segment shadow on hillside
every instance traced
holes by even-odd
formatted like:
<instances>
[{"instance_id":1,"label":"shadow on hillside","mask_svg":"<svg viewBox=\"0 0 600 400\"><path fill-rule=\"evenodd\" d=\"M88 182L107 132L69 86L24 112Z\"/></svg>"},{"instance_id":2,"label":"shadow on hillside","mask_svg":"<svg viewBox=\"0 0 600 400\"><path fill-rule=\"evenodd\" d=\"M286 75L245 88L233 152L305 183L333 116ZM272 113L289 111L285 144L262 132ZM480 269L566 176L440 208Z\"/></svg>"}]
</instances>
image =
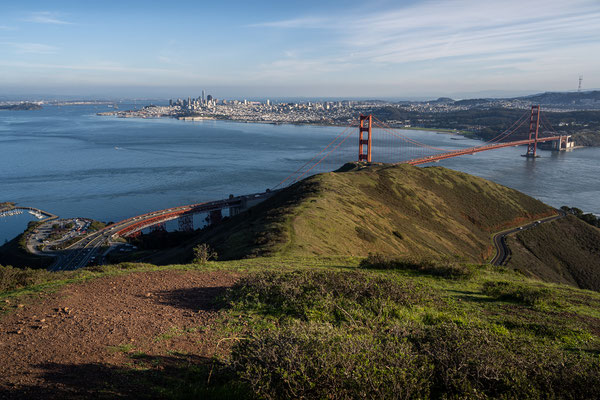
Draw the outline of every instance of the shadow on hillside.
<instances>
[{"instance_id":1,"label":"shadow on hillside","mask_svg":"<svg viewBox=\"0 0 600 400\"><path fill-rule=\"evenodd\" d=\"M456 298L462 301L466 301L485 304L486 303L493 303L498 301L497 299L491 298L484 295L480 292L464 290L449 289L448 292L455 293L457 294Z\"/></svg>"},{"instance_id":2,"label":"shadow on hillside","mask_svg":"<svg viewBox=\"0 0 600 400\"><path fill-rule=\"evenodd\" d=\"M131 357L134 365L130 368L97 363L79 364L65 364L51 363L38 365L34 368L44 371L40 374L41 384L10 387L5 386L0 389L0 399L72 399L95 398L103 399L124 398L148 399L161 398L226 398L227 394L232 394L241 399L245 397L240 385L230 384L235 377L226 369L224 365L209 358L185 355L162 356L138 355ZM210 385L206 384L210 373Z\"/></svg>"},{"instance_id":3,"label":"shadow on hillside","mask_svg":"<svg viewBox=\"0 0 600 400\"><path fill-rule=\"evenodd\" d=\"M203 287L189 288L166 291L158 292L154 293L157 302L164 305L167 305L196 312L201 311L216 311L222 308L223 304L217 300L220 295L224 294L228 287Z\"/></svg>"}]
</instances>

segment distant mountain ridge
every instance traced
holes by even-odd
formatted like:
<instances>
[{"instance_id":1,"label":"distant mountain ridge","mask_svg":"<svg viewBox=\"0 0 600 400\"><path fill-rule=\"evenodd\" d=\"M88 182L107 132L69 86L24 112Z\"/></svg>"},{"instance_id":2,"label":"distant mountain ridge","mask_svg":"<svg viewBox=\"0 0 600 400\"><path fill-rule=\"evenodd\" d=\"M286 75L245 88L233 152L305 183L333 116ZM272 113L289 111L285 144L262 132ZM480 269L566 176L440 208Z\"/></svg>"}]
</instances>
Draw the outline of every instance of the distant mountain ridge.
<instances>
[{"instance_id":1,"label":"distant mountain ridge","mask_svg":"<svg viewBox=\"0 0 600 400\"><path fill-rule=\"evenodd\" d=\"M591 90L593 91L571 92L547 92L523 96L507 98L473 98L457 100L446 97L441 97L435 100L431 100L426 102L432 104L450 104L466 106L473 106L491 104L502 102L517 102L532 103L549 106L572 107L578 107L576 108L587 107L600 108L600 90Z\"/></svg>"}]
</instances>

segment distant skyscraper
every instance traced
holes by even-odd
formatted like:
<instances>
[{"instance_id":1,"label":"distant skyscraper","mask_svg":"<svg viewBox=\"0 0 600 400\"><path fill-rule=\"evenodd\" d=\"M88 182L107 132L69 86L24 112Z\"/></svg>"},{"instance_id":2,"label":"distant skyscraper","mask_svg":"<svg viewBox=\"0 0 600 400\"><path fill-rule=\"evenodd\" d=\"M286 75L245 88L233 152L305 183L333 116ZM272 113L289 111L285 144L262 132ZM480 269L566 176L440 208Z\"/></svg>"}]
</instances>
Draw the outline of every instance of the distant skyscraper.
<instances>
[{"instance_id":1,"label":"distant skyscraper","mask_svg":"<svg viewBox=\"0 0 600 400\"><path fill-rule=\"evenodd\" d=\"M209 94L206 98L209 103L213 98L212 95Z\"/></svg>"},{"instance_id":2,"label":"distant skyscraper","mask_svg":"<svg viewBox=\"0 0 600 400\"><path fill-rule=\"evenodd\" d=\"M204 103L205 99L205 91L203 88L202 93L202 103Z\"/></svg>"},{"instance_id":3,"label":"distant skyscraper","mask_svg":"<svg viewBox=\"0 0 600 400\"><path fill-rule=\"evenodd\" d=\"M270 101L268 98L266 101L266 105L269 106L270 106Z\"/></svg>"}]
</instances>

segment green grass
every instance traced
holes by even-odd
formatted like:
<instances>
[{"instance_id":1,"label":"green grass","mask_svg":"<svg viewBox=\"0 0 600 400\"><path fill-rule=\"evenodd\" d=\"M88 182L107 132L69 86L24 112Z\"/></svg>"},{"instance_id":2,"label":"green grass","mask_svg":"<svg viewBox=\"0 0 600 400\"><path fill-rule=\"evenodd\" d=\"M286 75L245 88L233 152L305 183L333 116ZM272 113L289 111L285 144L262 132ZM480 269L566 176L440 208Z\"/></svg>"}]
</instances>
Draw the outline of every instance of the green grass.
<instances>
[{"instance_id":1,"label":"green grass","mask_svg":"<svg viewBox=\"0 0 600 400\"><path fill-rule=\"evenodd\" d=\"M241 280L218 301L222 307L219 323L211 327L211 333L233 345L231 354L205 360L194 360L172 348L166 356L136 353L131 345L116 346L114 350L129 354L132 364L117 371L153 395L169 398L190 398L200 394L223 398L234 394L241 398L263 397L270 398L358 398L368 397L441 398L445 396L461 398L531 398L544 397L569 398L596 397L598 389L600 341L600 293L532 280L510 269L445 260L441 263L373 256L368 259L345 257L277 257L159 267L141 264L127 264L40 276L40 281L23 281L1 296L15 304L21 297L102 276L143 271L174 269L197 271L231 271L241 275ZM154 339L161 341L188 333L185 329L174 328ZM112 387L112 393L126 393L126 387Z\"/></svg>"},{"instance_id":2,"label":"green grass","mask_svg":"<svg viewBox=\"0 0 600 400\"><path fill-rule=\"evenodd\" d=\"M335 269L253 273L231 290L227 298L234 314L231 329L248 338L233 348L232 362L240 375L258 394L267 398L344 398L353 397L394 398L400 389L406 398L441 398L445 396L463 398L532 398L545 397L568 398L597 397L599 383L600 320L592 317L600 300L600 294L530 280L515 272L482 265L475 274L457 280L452 274L428 274L413 268L346 270ZM578 293L579 300L573 300L573 293Z\"/></svg>"},{"instance_id":3,"label":"green grass","mask_svg":"<svg viewBox=\"0 0 600 400\"><path fill-rule=\"evenodd\" d=\"M339 171L313 176L287 188L270 199L253 208L246 214L233 218L206 232L197 239L198 243L208 242L225 259L262 256L316 256L339 255L365 257L370 251L396 256L435 257L459 255L473 262L483 262L490 257L492 250L490 234L552 212L551 208L536 200L516 191L470 175L438 167L419 168L406 165L381 165L364 168L354 164L348 164ZM191 258L191 248L186 250Z\"/></svg>"}]
</instances>

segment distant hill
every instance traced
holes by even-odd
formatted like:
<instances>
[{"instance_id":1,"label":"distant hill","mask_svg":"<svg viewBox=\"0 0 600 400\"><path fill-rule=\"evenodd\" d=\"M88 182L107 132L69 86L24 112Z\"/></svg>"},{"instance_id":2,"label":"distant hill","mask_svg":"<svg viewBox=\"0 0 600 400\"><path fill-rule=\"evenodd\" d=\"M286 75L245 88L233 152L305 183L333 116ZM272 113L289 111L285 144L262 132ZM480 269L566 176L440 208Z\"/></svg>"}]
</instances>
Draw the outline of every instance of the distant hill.
<instances>
[{"instance_id":1,"label":"distant hill","mask_svg":"<svg viewBox=\"0 0 600 400\"><path fill-rule=\"evenodd\" d=\"M250 210L250 214L235 218L206 232L199 242L210 242L224 258L237 258L267 255L335 255L366 256L370 251L392 255L439 256L458 257L481 262L492 256L491 233L527 220L554 213L552 208L517 191L471 175L439 167L418 168L406 165L391 166L387 165L364 167L357 164L347 164L342 170L310 177L286 189L267 201Z\"/></svg>"},{"instance_id":2,"label":"distant hill","mask_svg":"<svg viewBox=\"0 0 600 400\"><path fill-rule=\"evenodd\" d=\"M515 98L516 99L544 105L575 106L595 105L600 106L600 91L585 91L583 92L550 92Z\"/></svg>"},{"instance_id":3,"label":"distant hill","mask_svg":"<svg viewBox=\"0 0 600 400\"><path fill-rule=\"evenodd\" d=\"M0 105L0 110L24 111L31 110L39 110L43 107L39 105L34 103L20 103L18 104L4 105Z\"/></svg>"}]
</instances>

